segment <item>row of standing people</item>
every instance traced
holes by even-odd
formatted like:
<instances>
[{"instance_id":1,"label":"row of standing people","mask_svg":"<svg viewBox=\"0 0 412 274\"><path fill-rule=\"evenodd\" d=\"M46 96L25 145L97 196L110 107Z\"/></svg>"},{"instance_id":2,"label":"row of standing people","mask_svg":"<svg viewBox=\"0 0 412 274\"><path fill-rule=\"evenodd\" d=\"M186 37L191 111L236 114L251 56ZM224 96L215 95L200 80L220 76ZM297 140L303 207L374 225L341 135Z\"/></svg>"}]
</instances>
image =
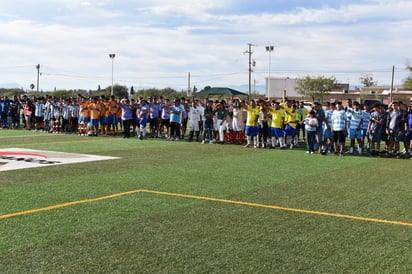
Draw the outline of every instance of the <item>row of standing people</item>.
<instances>
[{"instance_id":1,"label":"row of standing people","mask_svg":"<svg viewBox=\"0 0 412 274\"><path fill-rule=\"evenodd\" d=\"M362 110L360 103L349 99L344 107L341 101L329 104L324 108L320 107L320 104L315 104L313 109L305 121L306 132L308 133L307 141L308 139L307 149L308 153L314 153L316 142L322 155L333 151L335 155L354 154L362 155L367 150L371 156L379 156L380 152L384 152L388 157L395 156L401 159L401 151L407 157L412 156L411 148L412 126L412 106L408 106L400 102L393 102L387 107L382 104L376 104L371 107L364 105ZM349 138L349 150L345 150L346 138ZM381 143L385 144L382 151L381 148ZM400 150L403 143L403 151Z\"/></svg>"}]
</instances>

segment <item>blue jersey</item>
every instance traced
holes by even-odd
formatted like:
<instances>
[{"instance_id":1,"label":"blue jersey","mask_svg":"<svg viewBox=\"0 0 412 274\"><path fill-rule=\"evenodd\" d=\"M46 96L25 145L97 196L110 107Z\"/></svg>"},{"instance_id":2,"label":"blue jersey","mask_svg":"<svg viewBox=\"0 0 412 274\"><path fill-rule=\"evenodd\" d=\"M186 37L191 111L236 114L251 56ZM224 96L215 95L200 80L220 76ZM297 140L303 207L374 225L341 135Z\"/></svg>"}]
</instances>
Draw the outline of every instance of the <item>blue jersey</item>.
<instances>
[{"instance_id":1,"label":"blue jersey","mask_svg":"<svg viewBox=\"0 0 412 274\"><path fill-rule=\"evenodd\" d=\"M362 128L363 118L363 111L361 110L356 110L358 111L352 110L349 112L350 122L350 129L355 129L355 130L359 128L360 129Z\"/></svg>"},{"instance_id":2,"label":"blue jersey","mask_svg":"<svg viewBox=\"0 0 412 274\"><path fill-rule=\"evenodd\" d=\"M362 128L366 133L366 129L367 130L370 119L371 114L369 112L365 111L363 111L363 119Z\"/></svg>"},{"instance_id":3,"label":"blue jersey","mask_svg":"<svg viewBox=\"0 0 412 274\"><path fill-rule=\"evenodd\" d=\"M177 106L171 106L170 109L170 121L176 123L181 123L182 113L184 111L184 107L181 105Z\"/></svg>"},{"instance_id":4,"label":"blue jersey","mask_svg":"<svg viewBox=\"0 0 412 274\"><path fill-rule=\"evenodd\" d=\"M149 104L150 112L150 117L151 119L158 118L160 116L161 112L161 108L160 104L156 103L151 103Z\"/></svg>"}]
</instances>

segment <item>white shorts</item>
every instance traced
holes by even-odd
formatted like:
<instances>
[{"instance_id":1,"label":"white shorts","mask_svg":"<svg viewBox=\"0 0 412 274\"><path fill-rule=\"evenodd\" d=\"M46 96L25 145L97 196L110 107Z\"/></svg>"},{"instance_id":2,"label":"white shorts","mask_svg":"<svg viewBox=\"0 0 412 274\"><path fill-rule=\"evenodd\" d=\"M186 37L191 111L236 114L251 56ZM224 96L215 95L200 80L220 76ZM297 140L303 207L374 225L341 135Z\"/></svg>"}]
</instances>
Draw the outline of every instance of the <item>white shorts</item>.
<instances>
[{"instance_id":1,"label":"white shorts","mask_svg":"<svg viewBox=\"0 0 412 274\"><path fill-rule=\"evenodd\" d=\"M189 131L199 131L199 122L197 121L190 121L189 124Z\"/></svg>"},{"instance_id":2,"label":"white shorts","mask_svg":"<svg viewBox=\"0 0 412 274\"><path fill-rule=\"evenodd\" d=\"M240 132L244 130L244 126L245 126L244 122L241 120L237 120L239 119L234 118L232 122L233 130L237 132Z\"/></svg>"}]
</instances>

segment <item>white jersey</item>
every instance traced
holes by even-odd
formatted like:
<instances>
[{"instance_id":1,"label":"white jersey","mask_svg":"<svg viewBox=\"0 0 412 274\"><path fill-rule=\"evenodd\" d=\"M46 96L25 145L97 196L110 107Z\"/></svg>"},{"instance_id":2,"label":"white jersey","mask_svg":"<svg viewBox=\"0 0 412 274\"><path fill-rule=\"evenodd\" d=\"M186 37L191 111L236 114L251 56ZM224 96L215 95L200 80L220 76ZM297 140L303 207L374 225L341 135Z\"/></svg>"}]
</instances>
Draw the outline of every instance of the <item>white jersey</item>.
<instances>
[{"instance_id":1,"label":"white jersey","mask_svg":"<svg viewBox=\"0 0 412 274\"><path fill-rule=\"evenodd\" d=\"M233 108L233 112L232 127L234 131L239 131L239 132L244 130L245 121L246 117L245 113L243 109L235 108Z\"/></svg>"},{"instance_id":2,"label":"white jersey","mask_svg":"<svg viewBox=\"0 0 412 274\"><path fill-rule=\"evenodd\" d=\"M198 104L197 109L199 109L201 116L200 121L204 120L203 116L205 108L201 105L199 105Z\"/></svg>"},{"instance_id":3,"label":"white jersey","mask_svg":"<svg viewBox=\"0 0 412 274\"><path fill-rule=\"evenodd\" d=\"M189 120L192 122L197 122L201 121L201 115L202 113L200 108L198 107L190 107L188 115Z\"/></svg>"}]
</instances>

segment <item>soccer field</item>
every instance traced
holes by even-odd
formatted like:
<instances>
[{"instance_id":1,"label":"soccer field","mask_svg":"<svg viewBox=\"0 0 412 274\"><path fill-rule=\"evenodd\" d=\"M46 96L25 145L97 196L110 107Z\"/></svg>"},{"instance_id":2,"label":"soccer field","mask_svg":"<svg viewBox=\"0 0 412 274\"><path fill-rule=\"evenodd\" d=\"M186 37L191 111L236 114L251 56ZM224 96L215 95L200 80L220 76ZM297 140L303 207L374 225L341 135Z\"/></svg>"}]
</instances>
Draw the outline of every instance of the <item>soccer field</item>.
<instances>
[{"instance_id":1,"label":"soccer field","mask_svg":"<svg viewBox=\"0 0 412 274\"><path fill-rule=\"evenodd\" d=\"M205 145L183 141L143 140L108 137L86 137L5 130L0 132L0 150L25 149L115 157L111 159L4 171L0 171L0 273L265 273L412 273L412 182L410 170L412 161L362 156L307 155L302 147L291 150L248 149L235 145Z\"/></svg>"}]
</instances>

